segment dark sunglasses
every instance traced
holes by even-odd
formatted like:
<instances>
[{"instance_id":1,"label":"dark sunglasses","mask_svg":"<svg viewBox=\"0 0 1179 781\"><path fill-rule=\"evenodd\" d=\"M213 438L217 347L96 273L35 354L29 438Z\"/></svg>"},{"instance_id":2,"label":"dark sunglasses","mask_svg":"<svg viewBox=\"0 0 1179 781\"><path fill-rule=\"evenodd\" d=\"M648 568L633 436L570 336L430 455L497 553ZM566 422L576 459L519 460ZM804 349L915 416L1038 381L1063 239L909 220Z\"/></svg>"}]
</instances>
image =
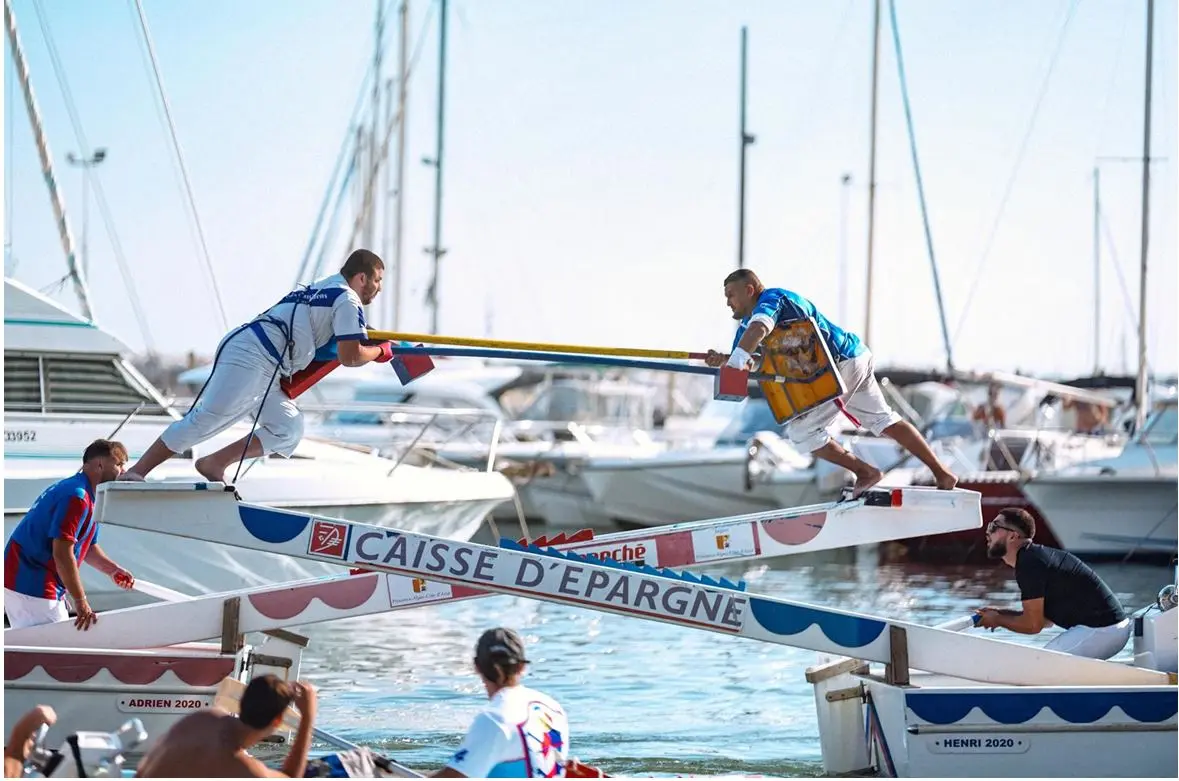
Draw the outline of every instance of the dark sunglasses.
<instances>
[{"instance_id":1,"label":"dark sunglasses","mask_svg":"<svg viewBox=\"0 0 1179 781\"><path fill-rule=\"evenodd\" d=\"M986 526L985 534L989 536L996 530L1001 529L1019 533L1019 530L1011 527L1002 525L997 521L992 521Z\"/></svg>"}]
</instances>

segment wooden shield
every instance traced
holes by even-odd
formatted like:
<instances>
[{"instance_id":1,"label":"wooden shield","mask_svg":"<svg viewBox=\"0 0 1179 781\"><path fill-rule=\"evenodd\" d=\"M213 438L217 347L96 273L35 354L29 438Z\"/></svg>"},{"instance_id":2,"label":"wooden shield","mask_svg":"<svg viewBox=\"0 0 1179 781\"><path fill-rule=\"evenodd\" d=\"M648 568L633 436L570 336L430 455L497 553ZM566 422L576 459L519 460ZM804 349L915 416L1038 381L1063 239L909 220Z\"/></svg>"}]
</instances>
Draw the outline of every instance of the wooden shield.
<instances>
[{"instance_id":1,"label":"wooden shield","mask_svg":"<svg viewBox=\"0 0 1179 781\"><path fill-rule=\"evenodd\" d=\"M778 379L760 381L759 385L778 423L782 424L820 405L838 398L846 392L846 388L814 319L809 318L778 324L763 341L760 350L762 358L758 372L776 375Z\"/></svg>"}]
</instances>

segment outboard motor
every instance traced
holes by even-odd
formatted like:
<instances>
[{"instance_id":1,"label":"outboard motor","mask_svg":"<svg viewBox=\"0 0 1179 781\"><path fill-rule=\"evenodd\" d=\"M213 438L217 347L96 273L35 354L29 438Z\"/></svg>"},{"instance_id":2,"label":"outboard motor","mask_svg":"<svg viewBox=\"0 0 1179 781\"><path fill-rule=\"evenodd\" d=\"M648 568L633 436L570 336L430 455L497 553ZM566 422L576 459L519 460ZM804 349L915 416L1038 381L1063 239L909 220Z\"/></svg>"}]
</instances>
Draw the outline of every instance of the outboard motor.
<instances>
[{"instance_id":1,"label":"outboard motor","mask_svg":"<svg viewBox=\"0 0 1179 781\"><path fill-rule=\"evenodd\" d=\"M125 722L116 732L79 731L68 736L59 749L49 749L43 744L50 725L43 725L36 734L33 748L25 764L24 777L80 778L85 777L121 777L126 752L144 743L149 736L138 717Z\"/></svg>"},{"instance_id":2,"label":"outboard motor","mask_svg":"<svg viewBox=\"0 0 1179 781\"><path fill-rule=\"evenodd\" d=\"M1172 673L1179 672L1179 608L1179 592L1175 585L1167 585L1159 593L1155 603L1135 613L1133 640L1134 662L1136 666Z\"/></svg>"}]
</instances>

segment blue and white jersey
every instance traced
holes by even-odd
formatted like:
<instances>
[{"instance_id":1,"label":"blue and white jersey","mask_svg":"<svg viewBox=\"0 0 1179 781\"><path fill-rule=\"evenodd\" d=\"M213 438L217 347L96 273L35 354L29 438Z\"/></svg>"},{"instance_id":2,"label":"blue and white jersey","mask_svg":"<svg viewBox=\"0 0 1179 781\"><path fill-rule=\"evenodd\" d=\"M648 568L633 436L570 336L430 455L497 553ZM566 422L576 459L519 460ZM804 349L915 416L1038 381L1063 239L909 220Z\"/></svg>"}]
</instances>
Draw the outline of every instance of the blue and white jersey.
<instances>
[{"instance_id":1,"label":"blue and white jersey","mask_svg":"<svg viewBox=\"0 0 1179 781\"><path fill-rule=\"evenodd\" d=\"M256 319L252 327L270 357L279 361L284 375L289 375L306 367L318 356L324 358L324 348L333 353L336 341L367 339L367 325L361 300L340 273L313 282L309 287L294 290ZM293 308L293 350L287 350L287 330L292 321Z\"/></svg>"},{"instance_id":2,"label":"blue and white jersey","mask_svg":"<svg viewBox=\"0 0 1179 781\"><path fill-rule=\"evenodd\" d=\"M733 348L737 346L748 325L753 322L762 322L770 332L780 323L807 318L813 318L835 361L840 362L852 359L863 354L867 349L857 335L841 328L827 319L810 300L792 291L779 288L767 288L761 293L751 315L741 321L733 339Z\"/></svg>"},{"instance_id":3,"label":"blue and white jersey","mask_svg":"<svg viewBox=\"0 0 1179 781\"><path fill-rule=\"evenodd\" d=\"M566 715L560 705L547 695L521 685L501 689L490 700L486 708L476 716L462 744L447 763L448 767L472 778L548 778L565 777L565 763L568 755L569 731Z\"/></svg>"}]
</instances>

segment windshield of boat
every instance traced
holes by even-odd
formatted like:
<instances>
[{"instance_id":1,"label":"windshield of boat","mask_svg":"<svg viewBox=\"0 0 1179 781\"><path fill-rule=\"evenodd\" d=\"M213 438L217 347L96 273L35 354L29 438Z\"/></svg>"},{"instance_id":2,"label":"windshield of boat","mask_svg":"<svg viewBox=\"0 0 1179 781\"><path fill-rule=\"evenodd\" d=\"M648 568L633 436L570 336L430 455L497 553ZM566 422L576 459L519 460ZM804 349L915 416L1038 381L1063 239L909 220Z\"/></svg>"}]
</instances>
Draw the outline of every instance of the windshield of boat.
<instances>
[{"instance_id":1,"label":"windshield of boat","mask_svg":"<svg viewBox=\"0 0 1179 781\"><path fill-rule=\"evenodd\" d=\"M643 385L602 381L559 381L546 386L514 417L522 421L553 421L616 426L646 430L652 428L654 423L654 400L655 388Z\"/></svg>"},{"instance_id":2,"label":"windshield of boat","mask_svg":"<svg viewBox=\"0 0 1179 781\"><path fill-rule=\"evenodd\" d=\"M1179 408L1173 403L1157 411L1151 421L1145 426L1142 437L1143 444L1151 445L1174 445L1179 444Z\"/></svg>"}]
</instances>

